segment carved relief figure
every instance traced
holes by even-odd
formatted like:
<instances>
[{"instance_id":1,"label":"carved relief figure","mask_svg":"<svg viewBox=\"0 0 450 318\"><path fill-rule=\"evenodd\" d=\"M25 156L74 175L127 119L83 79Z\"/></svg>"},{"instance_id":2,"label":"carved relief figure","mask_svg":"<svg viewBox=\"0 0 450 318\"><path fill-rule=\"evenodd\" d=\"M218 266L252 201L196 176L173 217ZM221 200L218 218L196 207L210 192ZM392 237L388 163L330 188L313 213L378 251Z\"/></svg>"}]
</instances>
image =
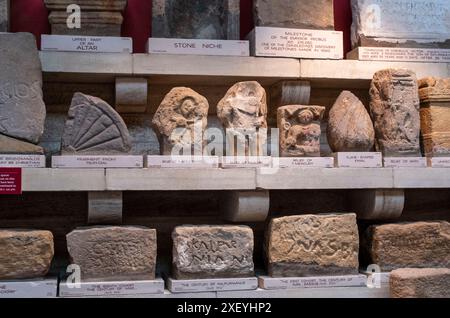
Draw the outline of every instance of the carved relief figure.
<instances>
[{"instance_id":1,"label":"carved relief figure","mask_svg":"<svg viewBox=\"0 0 450 318\"><path fill-rule=\"evenodd\" d=\"M290 105L281 107L278 110L278 127L280 130L280 156L285 157L320 157L320 143L321 129L320 122L324 116L325 107L315 106Z\"/></svg>"},{"instance_id":2,"label":"carved relief figure","mask_svg":"<svg viewBox=\"0 0 450 318\"><path fill-rule=\"evenodd\" d=\"M202 155L204 146L203 137L203 133L207 126L207 120L209 105L207 99L191 89L183 87L179 87L171 90L165 97L158 109L153 119L152 123L159 138L161 149L161 154L166 155L193 155Z\"/></svg>"},{"instance_id":3,"label":"carved relief figure","mask_svg":"<svg viewBox=\"0 0 450 318\"><path fill-rule=\"evenodd\" d=\"M242 155L258 156L263 154L263 146L267 139L267 101L265 89L257 82L253 81L251 82L241 82L236 84L228 90L225 96L219 103L217 107L218 118L219 118L227 132L227 156ZM235 146L235 139L237 139L237 150Z\"/></svg>"}]
</instances>

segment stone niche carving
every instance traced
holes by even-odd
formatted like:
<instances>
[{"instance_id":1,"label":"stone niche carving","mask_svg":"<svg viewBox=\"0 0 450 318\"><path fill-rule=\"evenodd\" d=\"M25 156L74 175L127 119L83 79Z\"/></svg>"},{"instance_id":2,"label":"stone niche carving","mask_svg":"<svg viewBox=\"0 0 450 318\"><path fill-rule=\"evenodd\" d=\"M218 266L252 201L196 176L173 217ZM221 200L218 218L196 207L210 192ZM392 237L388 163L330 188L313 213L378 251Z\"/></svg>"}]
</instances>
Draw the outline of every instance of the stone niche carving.
<instances>
[{"instance_id":1,"label":"stone niche carving","mask_svg":"<svg viewBox=\"0 0 450 318\"><path fill-rule=\"evenodd\" d=\"M352 43L354 47L360 46L371 47L411 47L434 48L450 48L450 1L446 0L425 0L421 1L413 0L352 0L352 12L353 16L352 35Z\"/></svg>"},{"instance_id":2,"label":"stone niche carving","mask_svg":"<svg viewBox=\"0 0 450 318\"><path fill-rule=\"evenodd\" d=\"M390 275L390 286L391 298L450 298L450 268L431 268L423 269L407 268L405 269L400 269L392 271Z\"/></svg>"},{"instance_id":3,"label":"stone niche carving","mask_svg":"<svg viewBox=\"0 0 450 318\"><path fill-rule=\"evenodd\" d=\"M313 1L307 0L278 0L275 4L273 0L254 0L254 15L257 26L278 27L288 28L307 29L334 30L334 13L333 0L317 0Z\"/></svg>"},{"instance_id":4,"label":"stone niche carving","mask_svg":"<svg viewBox=\"0 0 450 318\"><path fill-rule=\"evenodd\" d=\"M35 39L33 35L28 33L2 33L0 38L0 137L4 141L0 143L0 153L26 153L39 154L43 153L42 148L32 145L38 143L44 131L44 124L46 116L46 109L43 99L42 84L43 86L41 65Z\"/></svg>"},{"instance_id":5,"label":"stone niche carving","mask_svg":"<svg viewBox=\"0 0 450 318\"><path fill-rule=\"evenodd\" d=\"M139 227L92 227L77 229L67 235L67 245L72 263L80 266L82 281L90 281L151 280L155 279L155 273L157 249L157 245L156 230Z\"/></svg>"},{"instance_id":6,"label":"stone niche carving","mask_svg":"<svg viewBox=\"0 0 450 318\"><path fill-rule=\"evenodd\" d=\"M52 233L47 231L25 230L0 230L0 280L43 278L47 275L54 255L54 246Z\"/></svg>"},{"instance_id":7,"label":"stone niche carving","mask_svg":"<svg viewBox=\"0 0 450 318\"><path fill-rule=\"evenodd\" d=\"M334 152L367 152L372 150L375 142L375 133L372 121L368 112L362 102L352 93L348 91L343 91L338 98L331 109L329 115L327 134L329 145Z\"/></svg>"},{"instance_id":8,"label":"stone niche carving","mask_svg":"<svg viewBox=\"0 0 450 318\"><path fill-rule=\"evenodd\" d=\"M172 89L165 97L154 116L152 123L155 131L158 135L162 155L202 155L205 144L203 136L207 126L209 104L206 98L189 88L182 87L178 87Z\"/></svg>"},{"instance_id":9,"label":"stone niche carving","mask_svg":"<svg viewBox=\"0 0 450 318\"><path fill-rule=\"evenodd\" d=\"M127 4L127 0L44 0L46 7L50 12L49 19L52 29L52 34L67 35L103 36L115 36L119 37L121 34L121 26L123 22L122 12L125 8ZM81 28L69 28L66 23L73 12L67 13L67 7L73 4L78 5L81 10Z\"/></svg>"},{"instance_id":10,"label":"stone niche carving","mask_svg":"<svg viewBox=\"0 0 450 318\"><path fill-rule=\"evenodd\" d=\"M321 121L325 111L325 107L317 106L289 105L287 106L279 107L277 114L278 120L278 127L280 131L280 157L320 157Z\"/></svg>"},{"instance_id":11,"label":"stone niche carving","mask_svg":"<svg viewBox=\"0 0 450 318\"><path fill-rule=\"evenodd\" d=\"M242 278L254 276L254 271L253 254L254 244L253 231L248 226L183 226L175 228L172 235L173 241L173 275L175 279L196 279L219 278Z\"/></svg>"},{"instance_id":12,"label":"stone niche carving","mask_svg":"<svg viewBox=\"0 0 450 318\"><path fill-rule=\"evenodd\" d=\"M265 90L258 82L252 81L250 82L240 82L231 87L217 106L217 115L226 130L227 138L227 156L233 156L237 155L242 156L259 156L263 155L263 146L266 142L267 138L267 99Z\"/></svg>"},{"instance_id":13,"label":"stone niche carving","mask_svg":"<svg viewBox=\"0 0 450 318\"><path fill-rule=\"evenodd\" d=\"M421 126L425 156L429 157L450 156L450 78L444 79L430 78L426 78L419 81L419 92L421 103L420 115L421 117Z\"/></svg>"},{"instance_id":14,"label":"stone niche carving","mask_svg":"<svg viewBox=\"0 0 450 318\"><path fill-rule=\"evenodd\" d=\"M153 0L152 3L153 8L152 13L152 37L157 38L175 38L198 39L240 40L240 0L192 0L188 1L182 0Z\"/></svg>"},{"instance_id":15,"label":"stone niche carving","mask_svg":"<svg viewBox=\"0 0 450 318\"><path fill-rule=\"evenodd\" d=\"M267 261L269 275L273 277L295 277L357 274L359 263L358 259L359 245L359 237L355 214L342 214L340 215L312 215L292 216L274 219L270 222L266 236L265 252Z\"/></svg>"},{"instance_id":16,"label":"stone niche carving","mask_svg":"<svg viewBox=\"0 0 450 318\"><path fill-rule=\"evenodd\" d=\"M384 156L392 157L421 156L420 145L420 125L418 85L415 73L409 70L401 69L389 69L376 72L371 83L370 96L370 112L374 123L376 138L376 144L377 150L381 151Z\"/></svg>"},{"instance_id":17,"label":"stone niche carving","mask_svg":"<svg viewBox=\"0 0 450 318\"><path fill-rule=\"evenodd\" d=\"M127 128L124 122L118 113L109 105L101 99L80 93L76 93L73 98L71 106L69 110L63 133L61 151L62 155L115 155L128 154L131 149L131 139Z\"/></svg>"},{"instance_id":18,"label":"stone niche carving","mask_svg":"<svg viewBox=\"0 0 450 318\"><path fill-rule=\"evenodd\" d=\"M0 0L0 32L7 32L9 28L9 0Z\"/></svg>"},{"instance_id":19,"label":"stone niche carving","mask_svg":"<svg viewBox=\"0 0 450 318\"><path fill-rule=\"evenodd\" d=\"M401 268L450 268L450 223L444 221L440 222L419 222L413 223L391 224L369 227L362 239L364 255L367 262L379 265L383 271L389 271Z\"/></svg>"}]
</instances>

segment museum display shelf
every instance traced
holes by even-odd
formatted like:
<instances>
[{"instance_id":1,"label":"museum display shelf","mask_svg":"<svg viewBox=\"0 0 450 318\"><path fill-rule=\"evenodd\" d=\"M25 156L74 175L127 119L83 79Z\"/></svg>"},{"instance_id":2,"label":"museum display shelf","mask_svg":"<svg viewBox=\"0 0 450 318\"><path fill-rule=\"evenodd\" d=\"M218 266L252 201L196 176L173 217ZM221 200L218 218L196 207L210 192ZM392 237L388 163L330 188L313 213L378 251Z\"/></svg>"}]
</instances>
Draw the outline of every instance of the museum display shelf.
<instances>
[{"instance_id":1,"label":"museum display shelf","mask_svg":"<svg viewBox=\"0 0 450 318\"><path fill-rule=\"evenodd\" d=\"M261 168L257 169L250 168L244 169L91 169L28 169L23 169L23 191L28 192L109 191L176 191L239 190L248 191L260 189L273 190L354 189L367 189L450 188L450 170L443 168L378 168L368 169L336 168L332 169L320 168L288 169L271 170Z\"/></svg>"},{"instance_id":2,"label":"museum display shelf","mask_svg":"<svg viewBox=\"0 0 450 318\"><path fill-rule=\"evenodd\" d=\"M368 88L374 73L380 69L389 68L407 68L416 72L419 78L427 76L444 77L450 76L450 64L442 63L384 62L346 60L316 60L281 58L249 57L205 56L150 54L83 53L63 52L40 52L45 81L86 82L114 82L115 77L132 76L149 78L153 84L187 85L200 84L212 85L217 84L226 85L245 80L257 80L267 86L283 80L310 80L313 86L332 88Z\"/></svg>"}]
</instances>

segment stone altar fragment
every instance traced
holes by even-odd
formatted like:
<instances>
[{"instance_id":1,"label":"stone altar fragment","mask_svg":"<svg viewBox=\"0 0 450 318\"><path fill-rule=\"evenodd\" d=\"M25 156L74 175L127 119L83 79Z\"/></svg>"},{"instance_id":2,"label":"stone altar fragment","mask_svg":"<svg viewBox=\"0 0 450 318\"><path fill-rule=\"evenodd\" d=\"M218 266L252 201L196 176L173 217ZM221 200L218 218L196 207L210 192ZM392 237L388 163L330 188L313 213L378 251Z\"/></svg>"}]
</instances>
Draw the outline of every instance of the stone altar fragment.
<instances>
[{"instance_id":1,"label":"stone altar fragment","mask_svg":"<svg viewBox=\"0 0 450 318\"><path fill-rule=\"evenodd\" d=\"M334 152L368 152L372 150L375 142L375 133L372 121L368 112L362 102L352 93L348 91L343 91L338 98L330 111L329 116L327 134L329 145Z\"/></svg>"},{"instance_id":2,"label":"stone altar fragment","mask_svg":"<svg viewBox=\"0 0 450 318\"><path fill-rule=\"evenodd\" d=\"M359 237L355 214L339 214L334 215L312 215L292 216L273 219L270 224L266 236L265 250L269 275L273 277L291 277L345 275L357 274L359 263L358 259L359 245Z\"/></svg>"},{"instance_id":3,"label":"stone altar fragment","mask_svg":"<svg viewBox=\"0 0 450 318\"><path fill-rule=\"evenodd\" d=\"M54 255L54 246L52 233L47 231L23 230L0 230L0 280L28 279L37 278L42 278L47 275Z\"/></svg>"},{"instance_id":4,"label":"stone altar fragment","mask_svg":"<svg viewBox=\"0 0 450 318\"><path fill-rule=\"evenodd\" d=\"M421 128L424 148L424 152L427 157L446 157L450 156L450 78L444 79L430 78L426 78L419 81L419 94L421 102L420 117L421 115Z\"/></svg>"},{"instance_id":5,"label":"stone altar fragment","mask_svg":"<svg viewBox=\"0 0 450 318\"><path fill-rule=\"evenodd\" d=\"M374 125L376 137L376 146L377 150L382 152L384 156L391 157L421 157L420 144L420 125L418 85L415 73L409 70L401 69L387 69L375 73L371 84L370 95L370 112Z\"/></svg>"},{"instance_id":6,"label":"stone altar fragment","mask_svg":"<svg viewBox=\"0 0 450 318\"><path fill-rule=\"evenodd\" d=\"M254 268L253 257L254 241L252 229L246 226L182 226L176 228L172 234L173 244L173 277L178 280L185 279L230 278L244 278L254 276Z\"/></svg>"},{"instance_id":7,"label":"stone altar fragment","mask_svg":"<svg viewBox=\"0 0 450 318\"><path fill-rule=\"evenodd\" d=\"M52 34L67 35L103 36L115 36L119 37L121 34L121 27L123 20L122 12L125 8L127 4L127 0L44 0L47 8L51 12L49 16L49 21L52 27ZM72 22L71 16L74 11L67 12L68 5L77 4L81 10L81 28L69 28L67 24L68 19Z\"/></svg>"},{"instance_id":8,"label":"stone altar fragment","mask_svg":"<svg viewBox=\"0 0 450 318\"><path fill-rule=\"evenodd\" d=\"M390 282L391 298L450 298L450 268L438 268L418 269L410 268L408 269L399 269L392 272L390 276Z\"/></svg>"},{"instance_id":9,"label":"stone altar fragment","mask_svg":"<svg viewBox=\"0 0 450 318\"><path fill-rule=\"evenodd\" d=\"M42 84L43 86L41 65L35 39L33 35L28 33L5 33L0 35L0 135L9 137L34 144L38 143L43 133L46 114L45 105L43 101ZM21 142L10 140L10 142L15 144ZM15 151L16 145L13 145L11 151ZM34 148L32 144L24 148ZM4 152L8 149L2 149Z\"/></svg>"},{"instance_id":10,"label":"stone altar fragment","mask_svg":"<svg viewBox=\"0 0 450 318\"><path fill-rule=\"evenodd\" d=\"M9 0L0 0L0 32L7 32L9 28Z\"/></svg>"},{"instance_id":11,"label":"stone altar fragment","mask_svg":"<svg viewBox=\"0 0 450 318\"><path fill-rule=\"evenodd\" d=\"M76 93L73 98L71 106L68 113L68 117L66 121L62 138L62 147L61 151L62 155L113 155L128 154L131 149L131 138L124 122L118 113L109 105L101 99L80 93Z\"/></svg>"},{"instance_id":12,"label":"stone altar fragment","mask_svg":"<svg viewBox=\"0 0 450 318\"><path fill-rule=\"evenodd\" d=\"M180 155L181 150L183 155L202 155L204 145L203 134L207 126L209 104L206 98L189 88L182 87L178 87L172 89L165 97L154 116L152 123L153 127L159 138L161 150L161 155Z\"/></svg>"},{"instance_id":13,"label":"stone altar fragment","mask_svg":"<svg viewBox=\"0 0 450 318\"><path fill-rule=\"evenodd\" d=\"M321 119L322 121L325 110L325 107L319 106L288 105L278 108L277 117L278 127L280 131L280 157L320 157Z\"/></svg>"},{"instance_id":14,"label":"stone altar fragment","mask_svg":"<svg viewBox=\"0 0 450 318\"><path fill-rule=\"evenodd\" d=\"M148 280L155 280L155 273L157 246L156 230L139 227L90 227L77 229L67 235L67 245L72 263L80 266L82 282L93 281Z\"/></svg>"},{"instance_id":15,"label":"stone altar fragment","mask_svg":"<svg viewBox=\"0 0 450 318\"><path fill-rule=\"evenodd\" d=\"M267 139L267 99L265 89L255 80L250 82L240 82L231 87L221 101L217 104L217 114L226 131L227 137L227 156L263 156L263 146Z\"/></svg>"},{"instance_id":16,"label":"stone altar fragment","mask_svg":"<svg viewBox=\"0 0 450 318\"><path fill-rule=\"evenodd\" d=\"M363 241L365 255L368 262L379 265L383 271L389 271L401 268L428 268L445 267L450 268L450 223L437 221L433 222L424 222L380 225L370 227L366 232Z\"/></svg>"},{"instance_id":17,"label":"stone altar fragment","mask_svg":"<svg viewBox=\"0 0 450 318\"><path fill-rule=\"evenodd\" d=\"M152 0L152 37L157 38L174 38L197 39L236 40L240 39L240 0L194 0L190 1L180 0Z\"/></svg>"},{"instance_id":18,"label":"stone altar fragment","mask_svg":"<svg viewBox=\"0 0 450 318\"><path fill-rule=\"evenodd\" d=\"M354 47L360 46L365 47L391 47L450 48L450 2L447 0L424 0L420 1L412 0L352 0L352 12L353 16L352 35L352 43Z\"/></svg>"},{"instance_id":19,"label":"stone altar fragment","mask_svg":"<svg viewBox=\"0 0 450 318\"><path fill-rule=\"evenodd\" d=\"M273 0L254 0L254 14L256 26L263 26L289 28L302 29L334 30L334 13L333 0L317 0L313 1L307 0L278 0L275 4Z\"/></svg>"}]
</instances>

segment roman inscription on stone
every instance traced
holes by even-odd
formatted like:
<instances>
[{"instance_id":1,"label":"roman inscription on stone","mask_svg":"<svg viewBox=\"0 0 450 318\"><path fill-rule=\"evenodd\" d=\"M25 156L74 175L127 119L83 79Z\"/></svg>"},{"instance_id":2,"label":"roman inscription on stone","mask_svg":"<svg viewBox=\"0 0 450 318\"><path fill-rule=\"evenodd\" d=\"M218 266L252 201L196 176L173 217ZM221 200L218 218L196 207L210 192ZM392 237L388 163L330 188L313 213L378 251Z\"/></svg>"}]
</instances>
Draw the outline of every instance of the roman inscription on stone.
<instances>
[{"instance_id":1,"label":"roman inscription on stone","mask_svg":"<svg viewBox=\"0 0 450 318\"><path fill-rule=\"evenodd\" d=\"M392 272L390 276L390 289L392 298L450 298L450 268L432 268L420 269L410 268L408 269L399 269Z\"/></svg>"},{"instance_id":2,"label":"roman inscription on stone","mask_svg":"<svg viewBox=\"0 0 450 318\"><path fill-rule=\"evenodd\" d=\"M428 157L450 157L450 78L445 79L431 78L426 78L419 81L419 92L421 103L420 113L421 121L421 128L425 155Z\"/></svg>"},{"instance_id":3,"label":"roman inscription on stone","mask_svg":"<svg viewBox=\"0 0 450 318\"><path fill-rule=\"evenodd\" d=\"M46 115L45 105L43 101L42 84L42 74L41 65L35 39L33 35L29 33L5 33L0 35L0 134L13 138L32 143L37 144L44 130L44 123Z\"/></svg>"},{"instance_id":4,"label":"roman inscription on stone","mask_svg":"<svg viewBox=\"0 0 450 318\"><path fill-rule=\"evenodd\" d=\"M307 0L279 0L275 2L272 0L254 0L254 12L255 22L257 26L263 26L289 28L304 29L334 30L334 15L333 0L317 0L313 1Z\"/></svg>"},{"instance_id":5,"label":"roman inscription on stone","mask_svg":"<svg viewBox=\"0 0 450 318\"><path fill-rule=\"evenodd\" d=\"M24 230L0 230L0 280L30 279L37 278L42 278L46 276L49 270L54 253L53 233L46 231Z\"/></svg>"},{"instance_id":6,"label":"roman inscription on stone","mask_svg":"<svg viewBox=\"0 0 450 318\"><path fill-rule=\"evenodd\" d=\"M197 39L236 40L240 39L240 0L192 0L188 1L182 0L152 0L152 37L157 38L174 38Z\"/></svg>"},{"instance_id":7,"label":"roman inscription on stone","mask_svg":"<svg viewBox=\"0 0 450 318\"><path fill-rule=\"evenodd\" d=\"M172 235L173 243L173 277L178 280L195 279L220 278L244 278L254 276L253 250L254 246L253 232L251 228L244 226L183 226L175 228Z\"/></svg>"},{"instance_id":8,"label":"roman inscription on stone","mask_svg":"<svg viewBox=\"0 0 450 318\"><path fill-rule=\"evenodd\" d=\"M450 223L444 221L440 222L424 222L380 225L371 227L367 230L363 239L364 251L368 262L379 265L383 271L389 271L401 268L428 268L445 267L450 268Z\"/></svg>"},{"instance_id":9,"label":"roman inscription on stone","mask_svg":"<svg viewBox=\"0 0 450 318\"><path fill-rule=\"evenodd\" d=\"M265 254L266 256L269 276L276 277L293 277L353 275L358 273L358 267L359 237L355 214L338 214L334 215L312 215L292 216L273 219L270 223L266 235Z\"/></svg>"},{"instance_id":10,"label":"roman inscription on stone","mask_svg":"<svg viewBox=\"0 0 450 318\"><path fill-rule=\"evenodd\" d=\"M97 281L145 280L151 280L155 279L155 273L157 246L156 237L156 230L139 227L91 227L77 229L67 235L67 245L72 264L80 266L82 282Z\"/></svg>"},{"instance_id":11,"label":"roman inscription on stone","mask_svg":"<svg viewBox=\"0 0 450 318\"><path fill-rule=\"evenodd\" d=\"M370 96L370 111L372 119L374 123L377 150L381 152L387 157L421 157L420 144L420 119L419 110L420 106L418 90L418 85L415 73L409 70L403 69L388 69L376 72L371 83Z\"/></svg>"},{"instance_id":12,"label":"roman inscription on stone","mask_svg":"<svg viewBox=\"0 0 450 318\"><path fill-rule=\"evenodd\" d=\"M62 140L62 155L115 155L128 154L131 149L131 138L127 128L123 120L117 112L109 105L104 101L96 97L85 95L81 93L76 93L73 98L72 102L65 125Z\"/></svg>"}]
</instances>

